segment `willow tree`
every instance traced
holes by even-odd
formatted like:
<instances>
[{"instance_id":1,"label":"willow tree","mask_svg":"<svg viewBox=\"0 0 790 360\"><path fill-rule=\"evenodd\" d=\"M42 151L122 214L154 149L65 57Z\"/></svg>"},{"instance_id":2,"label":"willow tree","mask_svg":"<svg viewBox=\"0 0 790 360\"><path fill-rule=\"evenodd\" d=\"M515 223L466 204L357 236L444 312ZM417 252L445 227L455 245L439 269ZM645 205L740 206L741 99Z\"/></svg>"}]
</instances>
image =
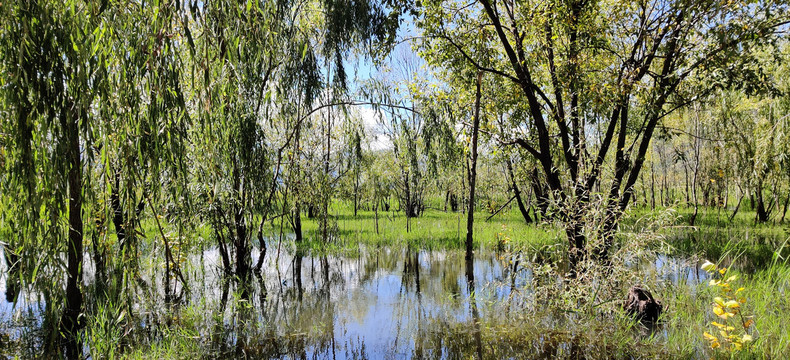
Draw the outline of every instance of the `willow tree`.
<instances>
[{"instance_id":1,"label":"willow tree","mask_svg":"<svg viewBox=\"0 0 790 360\"><path fill-rule=\"evenodd\" d=\"M253 217L257 214L265 219L269 213L272 196L276 188L272 180L275 175L273 151L267 138L262 126L272 124L272 119L277 110L275 101L282 101L284 93L278 93L278 86L285 86L287 79L283 75L292 68L309 67L310 58L301 58L295 55L302 48L291 20L290 8L281 3L245 3L217 1L205 4L202 8L193 11L194 25L190 35L190 50L193 55L192 87L197 94L195 106L198 122L193 136L197 191L201 194L199 207L214 229L225 270L245 279L250 273L251 265L250 241L259 230Z\"/></svg>"},{"instance_id":2,"label":"willow tree","mask_svg":"<svg viewBox=\"0 0 790 360\"><path fill-rule=\"evenodd\" d=\"M115 243L93 244L95 257L100 256L101 248L109 252L108 265L113 265L114 288L111 295L143 284L138 272L138 234L143 233L140 224L144 209L148 210L154 221L156 233L153 237L163 243L165 261L164 294L166 300L172 300L179 282L181 291L187 286L180 270L179 254L173 252L174 242L184 242L186 227L191 226L187 212L191 198L187 184L188 164L185 160L188 146L186 133L191 120L185 104L189 95L182 79L186 66L187 55L181 46L180 35L185 27L182 18L185 11L179 3L162 1L158 3L128 4L110 7L106 11L107 17L113 19L106 34L104 53L108 58L108 74L102 83L93 85L100 90L101 97L96 107L100 123L93 129L96 179L93 207L104 207L104 216L111 220L116 236ZM109 228L105 223L104 231Z\"/></svg>"},{"instance_id":3,"label":"willow tree","mask_svg":"<svg viewBox=\"0 0 790 360\"><path fill-rule=\"evenodd\" d=\"M60 262L59 253L66 252L66 275L60 324L61 343L68 358L78 358L80 346L77 342L77 332L80 327L83 298L82 288L84 167L86 163L84 150L92 146L91 130L94 119L93 108L100 88L94 86L106 75L105 56L98 50L102 47L103 8L100 3L78 1L44 2L22 0L0 5L0 56L3 102L2 115L3 151L5 159L3 208L14 213L14 251L20 252L24 271L30 271L30 281L34 281L35 269Z\"/></svg>"},{"instance_id":4,"label":"willow tree","mask_svg":"<svg viewBox=\"0 0 790 360\"><path fill-rule=\"evenodd\" d=\"M182 184L184 164L171 155L184 152L185 101L178 82L179 62L173 39L178 24L179 3L141 4L132 3L116 4L76 1L20 1L0 6L2 21L2 60L3 122L5 164L3 202L17 238L11 241L15 252L19 252L23 270L30 272L29 282L36 282L37 269L61 266L60 252L66 250L65 302L61 317L60 328L68 358L79 357L80 346L75 342L83 313L82 271L83 243L90 234L98 279L105 280L105 267L114 257L106 251L113 246L107 238L109 224L101 219L112 218L118 254L132 253L142 205L156 199L165 184ZM120 288L127 273L130 256L125 256L115 265L116 289ZM83 226L86 212L95 226ZM168 256L168 270L178 263ZM159 226L166 245L167 239Z\"/></svg>"},{"instance_id":5,"label":"willow tree","mask_svg":"<svg viewBox=\"0 0 790 360\"><path fill-rule=\"evenodd\" d=\"M434 62L450 66L470 67L509 80L509 86L501 89L503 96L517 97L522 116L513 116L510 127L499 129L500 143L523 147L539 164L567 235L571 268L590 255L607 260L619 218L630 202L656 128L668 113L685 106L718 85L736 84L750 74L738 65L753 61L752 50L755 45L774 39L788 20L788 6L785 2L769 0L749 2L676 0L668 1L594 1L586 0L523 2L507 0L479 0L471 3L448 1L427 1L416 7L428 57ZM487 41L486 52L472 51L470 44ZM598 186L604 188L600 197L593 194ZM588 239L600 241L588 247Z\"/></svg>"},{"instance_id":6,"label":"willow tree","mask_svg":"<svg viewBox=\"0 0 790 360\"><path fill-rule=\"evenodd\" d=\"M328 87L344 89L346 76L343 67L343 60L352 45L369 41L385 41L398 23L384 15L378 7L366 1L281 1L267 2L250 0L246 2L224 1L209 2L191 10L193 25L187 35L193 70L192 85L198 95L194 107L198 124L194 134L197 184L200 188L203 212L213 225L225 269L244 279L251 269L251 239L257 235L263 257L266 243L262 235L263 224L274 213L276 196L282 198L282 207L288 207L287 196L292 197L293 213L286 208L281 211L295 214L293 222L297 236L301 236L298 185L303 174L298 165L303 124L320 109L334 105L318 103L318 95L325 93ZM322 64L333 64L331 72L321 72ZM281 189L283 183L295 189Z\"/></svg>"},{"instance_id":7,"label":"willow tree","mask_svg":"<svg viewBox=\"0 0 790 360\"><path fill-rule=\"evenodd\" d=\"M749 194L755 213L755 222L762 223L768 221L773 213L784 213L781 196L784 192L783 185L788 179L783 167L788 156L787 147L788 142L787 133L790 123L781 103L770 98L748 97L726 91L718 99L716 115L721 118L722 124L718 127L719 133L726 141L725 148L731 151L735 158L735 169L745 176L739 176L738 181Z\"/></svg>"}]
</instances>

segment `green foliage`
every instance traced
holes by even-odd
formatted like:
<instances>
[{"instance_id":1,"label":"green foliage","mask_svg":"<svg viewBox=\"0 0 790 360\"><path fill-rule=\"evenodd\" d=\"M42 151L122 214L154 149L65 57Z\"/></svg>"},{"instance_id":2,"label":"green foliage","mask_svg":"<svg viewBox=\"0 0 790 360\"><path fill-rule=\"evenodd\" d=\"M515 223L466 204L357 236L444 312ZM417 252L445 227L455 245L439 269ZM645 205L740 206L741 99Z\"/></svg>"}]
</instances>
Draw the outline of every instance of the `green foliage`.
<instances>
[{"instance_id":1,"label":"green foliage","mask_svg":"<svg viewBox=\"0 0 790 360\"><path fill-rule=\"evenodd\" d=\"M156 1L13 0L0 2L0 242L8 266L7 297L30 314L0 320L0 350L25 357L59 352L63 336L83 341L92 358L190 358L226 355L225 327L256 325L257 318L240 316L229 326L224 313L190 297L193 256L216 246L224 273L236 274L236 286L252 282L253 257L296 231L299 252L322 255L404 245L408 249L459 249L466 221L467 174L475 74L482 70L481 129L477 214L474 236L476 249L498 251L505 267L533 266L532 297L520 305L536 314L484 320L483 338L502 347L512 341L514 351L495 349L493 357L514 356L534 346L550 346L558 357L573 348L589 354L611 351L620 356L709 354L700 344L702 304L695 286L649 281L648 286L679 305L667 317L667 341L631 337L632 322L619 316L615 305L622 287L648 276L631 266L664 254L717 258L742 253L738 268L755 275L743 279L756 320L786 314L787 301L770 302L772 288L787 286L785 231L771 221L782 222L790 200L790 129L786 29L788 3L781 1L522 2L481 0L477 3L344 0L306 1ZM761 322L744 328L761 330L749 350L780 358L788 345L785 325ZM725 334L709 335L710 344L742 346L746 338L733 325L715 323ZM558 322L586 323L580 332L570 326L553 331L542 344L535 335L555 328L541 308L572 314ZM413 51L393 52L402 20L415 20ZM527 224L509 200L518 185L539 224ZM741 299L724 287L713 311L740 316L730 301ZM311 334L323 341L334 332L331 319L322 319ZM248 294L239 289L230 301L249 311ZM86 320L78 335L61 326L72 319ZM437 324L437 331L462 332L468 324ZM195 340L208 334L221 338L206 347ZM677 230L677 216L699 228ZM359 80L373 69L369 61L381 66L370 81ZM629 213L631 199L641 192L638 210ZM279 335L261 331L259 344ZM239 350L268 355L264 346ZM460 354L467 355L470 344L459 340ZM679 203L678 212L660 210ZM356 60L364 66L349 71Z\"/></svg>"}]
</instances>

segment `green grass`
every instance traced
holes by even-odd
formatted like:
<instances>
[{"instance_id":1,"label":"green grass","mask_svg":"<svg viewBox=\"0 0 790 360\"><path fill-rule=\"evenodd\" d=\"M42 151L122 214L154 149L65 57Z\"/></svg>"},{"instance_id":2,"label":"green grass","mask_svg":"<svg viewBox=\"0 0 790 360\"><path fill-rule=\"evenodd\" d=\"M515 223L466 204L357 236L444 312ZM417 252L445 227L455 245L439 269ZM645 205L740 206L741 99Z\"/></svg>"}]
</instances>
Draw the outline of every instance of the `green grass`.
<instances>
[{"instance_id":1,"label":"green grass","mask_svg":"<svg viewBox=\"0 0 790 360\"><path fill-rule=\"evenodd\" d=\"M741 279L735 282L735 286L746 288L743 293L747 300L742 309L743 313L754 317L755 322L753 335L756 341L746 350L732 355L736 358L752 358L781 359L790 357L790 322L784 321L790 309L790 301L786 295L786 290L790 284L790 266L785 262L771 265L750 275L741 274ZM706 331L715 334L719 333L709 322L722 320L717 318L712 310L712 299L716 296L715 289L704 284L696 286L682 285L668 285L661 290L669 307L665 320L666 338L664 347L677 354L685 354L694 358L729 357L729 352L710 349L707 343L702 338L702 333Z\"/></svg>"},{"instance_id":2,"label":"green grass","mask_svg":"<svg viewBox=\"0 0 790 360\"><path fill-rule=\"evenodd\" d=\"M694 226L703 229L708 228L727 229L731 229L735 228L740 229L747 228L754 232L760 233L766 235L779 234L783 233L783 229L790 226L790 217L786 218L784 223L778 223L776 216L764 223L755 223L755 211L742 207L735 217L730 222L731 210L718 208L700 207L695 222ZM689 226L689 222L694 212L693 208L685 206L672 206L678 217L678 225ZM657 211L661 211L661 207L654 210L649 208L639 207L630 209L630 218L636 219Z\"/></svg>"},{"instance_id":3,"label":"green grass","mask_svg":"<svg viewBox=\"0 0 790 360\"><path fill-rule=\"evenodd\" d=\"M330 226L333 230L335 240L325 243L321 240L322 229L319 218L309 219L303 216L303 231L307 246L314 250L325 248L334 249L357 249L360 245L373 246L410 245L425 249L459 249L464 246L466 235L467 214L459 212L446 212L434 209L427 209L420 217L409 219L409 231L407 232L407 219L403 212L379 212L379 225L377 234L374 211L359 210L355 217L352 209L347 203L337 202L330 207ZM504 210L490 220L485 220L491 214L482 210L475 213L474 242L476 248L495 248L505 237L510 245L517 248L550 246L565 241L560 237L561 232L549 226L537 224L527 224L517 209Z\"/></svg>"},{"instance_id":4,"label":"green grass","mask_svg":"<svg viewBox=\"0 0 790 360\"><path fill-rule=\"evenodd\" d=\"M692 256L709 259L717 259L729 263L737 259L736 264L743 270L751 273L765 268L770 264L775 252L780 250L780 255L786 258L790 255L790 247L783 246L790 236L790 224L771 221L759 224L754 222L754 212L743 208L732 221L728 221L729 213L720 215L718 209L701 208L694 226L689 226L688 221L694 209L681 207L675 210L677 219L674 224L658 230L671 249L670 255L685 257ZM655 212L648 209L638 209L631 212L623 221L624 226L631 226L638 219L649 216Z\"/></svg>"}]
</instances>

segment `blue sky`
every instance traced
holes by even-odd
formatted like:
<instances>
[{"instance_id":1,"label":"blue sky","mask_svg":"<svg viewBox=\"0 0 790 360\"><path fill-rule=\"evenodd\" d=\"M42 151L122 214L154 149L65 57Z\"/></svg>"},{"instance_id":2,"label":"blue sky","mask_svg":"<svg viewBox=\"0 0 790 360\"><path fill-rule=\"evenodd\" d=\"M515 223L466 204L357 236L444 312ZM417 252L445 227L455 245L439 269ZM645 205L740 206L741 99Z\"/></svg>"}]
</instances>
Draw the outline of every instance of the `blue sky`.
<instances>
[{"instance_id":1,"label":"blue sky","mask_svg":"<svg viewBox=\"0 0 790 360\"><path fill-rule=\"evenodd\" d=\"M386 114L375 112L372 107L363 105L356 107L355 112L361 117L370 141L370 150L376 150L388 149L392 146L377 118ZM397 38L399 43L381 65L383 67L394 67L397 60L410 57L419 58L418 54L412 50L412 41L406 40L402 40L416 37L418 33L412 18L409 17L403 21L398 31ZM369 58L361 56L355 56L344 61L344 65L349 76L349 82L350 92L353 93L358 89L357 85L374 77L383 76L382 69L377 68L373 62ZM364 102L367 99L356 99Z\"/></svg>"}]
</instances>

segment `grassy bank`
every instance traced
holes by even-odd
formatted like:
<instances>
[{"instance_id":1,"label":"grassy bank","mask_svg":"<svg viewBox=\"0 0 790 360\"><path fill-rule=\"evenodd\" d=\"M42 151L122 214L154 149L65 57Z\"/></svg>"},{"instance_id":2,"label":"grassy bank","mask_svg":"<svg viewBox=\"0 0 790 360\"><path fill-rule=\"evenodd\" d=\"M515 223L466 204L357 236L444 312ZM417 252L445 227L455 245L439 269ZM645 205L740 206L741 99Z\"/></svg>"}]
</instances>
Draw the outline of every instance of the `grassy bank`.
<instances>
[{"instance_id":1,"label":"grassy bank","mask_svg":"<svg viewBox=\"0 0 790 360\"><path fill-rule=\"evenodd\" d=\"M354 249L361 245L373 246L410 245L425 249L459 249L463 247L466 236L467 213L446 211L429 208L418 218L407 219L403 212L390 211L378 213L378 226L376 226L376 214L372 211L358 210L356 217L350 205L342 202L336 202L330 208L330 233L334 236L328 245L320 241L323 229L320 219L303 217L303 228L305 239L310 247L316 250L327 247L337 249ZM536 224L527 224L516 208L500 212L489 220L490 213L479 211L475 213L474 232L475 246L490 249L497 247L503 241L517 247L527 247L538 248L565 242L560 238L561 232L551 226ZM269 228L270 236L276 237L279 228L274 226Z\"/></svg>"}]
</instances>

